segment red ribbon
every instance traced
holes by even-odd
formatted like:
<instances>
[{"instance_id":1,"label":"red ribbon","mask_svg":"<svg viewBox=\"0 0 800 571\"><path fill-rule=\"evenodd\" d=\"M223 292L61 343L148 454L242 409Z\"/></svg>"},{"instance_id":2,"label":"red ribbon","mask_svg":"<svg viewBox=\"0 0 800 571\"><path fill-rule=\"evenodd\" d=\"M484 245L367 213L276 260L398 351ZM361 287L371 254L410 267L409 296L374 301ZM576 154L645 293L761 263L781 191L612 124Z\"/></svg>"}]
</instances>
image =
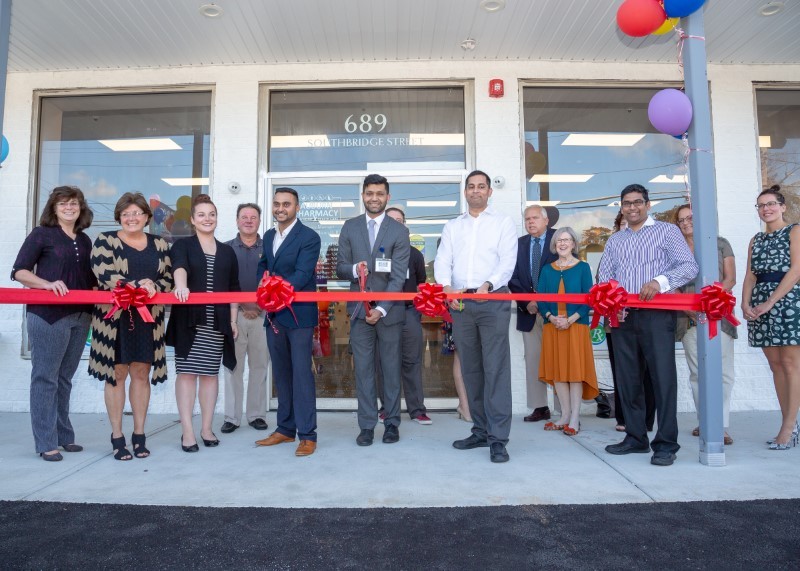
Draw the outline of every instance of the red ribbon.
<instances>
[{"instance_id":1,"label":"red ribbon","mask_svg":"<svg viewBox=\"0 0 800 571\"><path fill-rule=\"evenodd\" d=\"M617 280L610 280L610 281L597 284L590 289L588 303L593 308L594 313L590 328L593 329L598 325L601 317L607 317L612 327L618 327L619 325L617 314L627 301L628 294L624 288L618 285Z\"/></svg>"},{"instance_id":2,"label":"red ribbon","mask_svg":"<svg viewBox=\"0 0 800 571\"><path fill-rule=\"evenodd\" d=\"M713 339L718 334L718 327L717 322L724 318L734 326L738 326L740 323L733 313L736 302L736 298L731 293L724 289L720 282L715 282L714 284L703 287L701 291L701 311L705 313L709 321L709 339Z\"/></svg>"},{"instance_id":3,"label":"red ribbon","mask_svg":"<svg viewBox=\"0 0 800 571\"><path fill-rule=\"evenodd\" d=\"M103 318L110 319L116 311L121 310L125 311L133 307L137 310L145 323L154 323L154 320L147 307L148 298L148 294L145 289L135 287L129 283L124 284L120 281L112 292L112 307ZM131 329L133 329L133 319L131 315Z\"/></svg>"},{"instance_id":4,"label":"red ribbon","mask_svg":"<svg viewBox=\"0 0 800 571\"><path fill-rule=\"evenodd\" d=\"M413 299L414 306L420 313L430 317L434 317L441 316L444 321L451 323L453 322L447 307L447 297L443 290L443 286L439 284L424 283L419 286L419 292Z\"/></svg>"},{"instance_id":5,"label":"red ribbon","mask_svg":"<svg viewBox=\"0 0 800 571\"><path fill-rule=\"evenodd\" d=\"M256 292L256 303L264 310L268 313L276 313L288 308L297 323L297 319L291 306L296 296L293 285L281 277L274 275L270 276L269 272L265 271ZM277 335L277 330L273 324L273 329ZM271 318L267 317L271 325Z\"/></svg>"}]
</instances>

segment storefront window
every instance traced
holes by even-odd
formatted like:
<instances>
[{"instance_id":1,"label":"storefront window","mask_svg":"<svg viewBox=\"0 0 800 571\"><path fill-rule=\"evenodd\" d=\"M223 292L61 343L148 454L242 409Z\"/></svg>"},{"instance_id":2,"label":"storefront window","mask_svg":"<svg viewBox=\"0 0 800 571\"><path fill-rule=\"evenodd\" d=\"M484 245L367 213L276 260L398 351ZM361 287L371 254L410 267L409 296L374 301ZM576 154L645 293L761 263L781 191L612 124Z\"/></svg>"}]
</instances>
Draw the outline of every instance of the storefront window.
<instances>
[{"instance_id":1,"label":"storefront window","mask_svg":"<svg viewBox=\"0 0 800 571\"><path fill-rule=\"evenodd\" d=\"M640 183L649 189L653 216L662 219L674 208L685 201L687 193L683 143L673 137L656 132L648 120L647 107L657 88L526 87L523 91L524 128L523 154L525 159L526 199L528 204L538 203L549 206L551 226L571 226L581 238L581 256L589 262L595 271L619 208L619 193L627 184Z\"/></svg>"},{"instance_id":2,"label":"storefront window","mask_svg":"<svg viewBox=\"0 0 800 571\"><path fill-rule=\"evenodd\" d=\"M760 151L762 187L767 188L777 184L786 198L787 208L786 217L791 223L800 220L800 90L781 90L759 89L756 92L759 143Z\"/></svg>"},{"instance_id":3,"label":"storefront window","mask_svg":"<svg viewBox=\"0 0 800 571\"><path fill-rule=\"evenodd\" d=\"M271 91L270 99L269 168L271 172L347 171L362 171L460 169L465 168L464 91L457 87L435 88L322 90L304 91Z\"/></svg>"},{"instance_id":4,"label":"storefront window","mask_svg":"<svg viewBox=\"0 0 800 571\"><path fill-rule=\"evenodd\" d=\"M82 189L95 215L94 221L88 232L93 238L99 232L118 227L113 218L114 206L121 195L127 191L142 192L149 200L155 213L148 231L172 239L191 234L189 221L191 197L201 192L208 192L211 100L211 93L207 91L136 94L42 97L40 111L36 220L52 188L61 185L74 185Z\"/></svg>"}]
</instances>

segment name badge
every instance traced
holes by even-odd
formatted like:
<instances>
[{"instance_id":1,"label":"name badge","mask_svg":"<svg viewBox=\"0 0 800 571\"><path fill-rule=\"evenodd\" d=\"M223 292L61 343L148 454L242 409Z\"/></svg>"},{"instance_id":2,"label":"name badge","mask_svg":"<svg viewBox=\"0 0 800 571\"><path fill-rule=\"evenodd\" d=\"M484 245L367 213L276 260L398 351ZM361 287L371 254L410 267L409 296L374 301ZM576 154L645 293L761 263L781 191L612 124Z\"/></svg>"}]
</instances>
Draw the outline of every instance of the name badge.
<instances>
[{"instance_id":1,"label":"name badge","mask_svg":"<svg viewBox=\"0 0 800 571\"><path fill-rule=\"evenodd\" d=\"M384 273L391 273L391 259L383 258L376 258L375 263L375 272Z\"/></svg>"}]
</instances>

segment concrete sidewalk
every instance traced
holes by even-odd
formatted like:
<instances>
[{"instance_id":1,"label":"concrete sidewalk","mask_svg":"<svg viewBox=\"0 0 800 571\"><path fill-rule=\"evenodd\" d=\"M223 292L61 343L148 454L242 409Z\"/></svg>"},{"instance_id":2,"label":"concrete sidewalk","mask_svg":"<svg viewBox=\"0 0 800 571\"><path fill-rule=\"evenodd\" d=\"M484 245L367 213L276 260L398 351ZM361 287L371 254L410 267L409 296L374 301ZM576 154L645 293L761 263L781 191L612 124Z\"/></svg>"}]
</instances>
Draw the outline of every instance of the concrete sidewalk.
<instances>
[{"instance_id":1,"label":"concrete sidewalk","mask_svg":"<svg viewBox=\"0 0 800 571\"><path fill-rule=\"evenodd\" d=\"M451 413L431 413L434 425L421 427L404 416L398 444L381 444L382 426L377 426L374 446L359 448L354 441L358 431L354 412L319 413L319 449L311 458L294 457L295 443L260 449L253 442L274 430L274 411L268 415L270 431L255 431L246 425L229 435L219 433L220 416L213 423L222 445L186 455L179 447L180 430L176 415L154 415L148 418L148 444L152 457L122 462L113 460L109 440L110 430L106 415L72 415L78 442L87 448L81 453L65 453L63 462L47 463L34 454L28 414L0 413L0 500L35 500L64 502L161 505L307 508L434 507L558 504L637 503L709 500L738 500L800 497L800 450L769 451L763 441L773 436L779 424L778 412L732 413L731 432L736 444L726 448L727 467L710 468L698 463L698 439L689 435L696 422L694 414L679 414L681 450L673 467L651 467L648 455L611 456L602 448L621 439L612 421L584 415L580 434L574 438L542 430L542 423L524 423L521 417L514 417L507 464L491 464L487 448L461 452L452 448L451 441L468 436L470 426ZM129 443L132 419L125 417L125 429ZM195 424L199 436L199 418Z\"/></svg>"}]
</instances>

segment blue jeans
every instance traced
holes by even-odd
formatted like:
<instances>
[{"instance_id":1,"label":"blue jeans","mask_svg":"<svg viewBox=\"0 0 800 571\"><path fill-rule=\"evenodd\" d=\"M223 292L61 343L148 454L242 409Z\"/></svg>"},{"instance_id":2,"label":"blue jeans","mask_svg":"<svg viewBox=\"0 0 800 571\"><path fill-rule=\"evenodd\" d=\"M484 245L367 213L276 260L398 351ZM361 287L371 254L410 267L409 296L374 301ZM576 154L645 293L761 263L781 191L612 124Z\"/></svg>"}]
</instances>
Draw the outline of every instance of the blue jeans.
<instances>
[{"instance_id":1,"label":"blue jeans","mask_svg":"<svg viewBox=\"0 0 800 571\"><path fill-rule=\"evenodd\" d=\"M52 324L32 313L27 313L27 326L32 355L32 366L30 396L30 413L36 453L54 450L60 446L74 443L75 437L69 417L69 403L73 376L78 366L86 341L91 320L90 313L80 312L66 316Z\"/></svg>"}]
</instances>

